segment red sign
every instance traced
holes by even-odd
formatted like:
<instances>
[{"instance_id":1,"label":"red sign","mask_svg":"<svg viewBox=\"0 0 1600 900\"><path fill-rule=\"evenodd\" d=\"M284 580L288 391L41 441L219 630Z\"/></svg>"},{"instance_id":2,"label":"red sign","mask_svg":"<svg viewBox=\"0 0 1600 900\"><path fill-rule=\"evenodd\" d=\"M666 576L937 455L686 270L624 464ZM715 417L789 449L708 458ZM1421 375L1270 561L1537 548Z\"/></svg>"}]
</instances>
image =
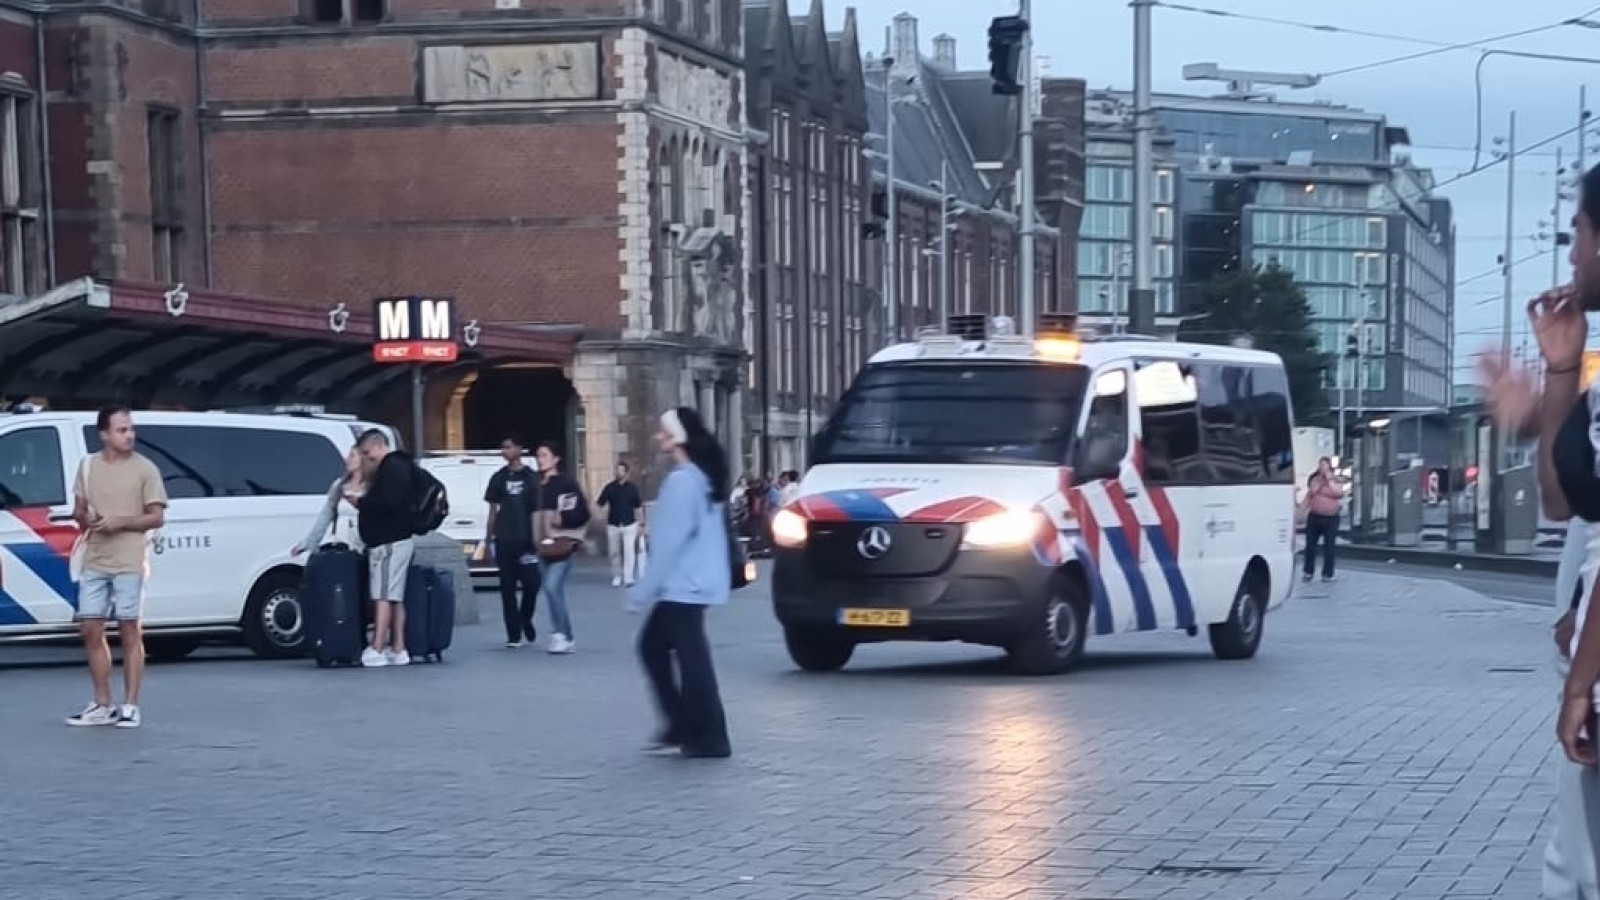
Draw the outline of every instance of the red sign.
<instances>
[{"instance_id":1,"label":"red sign","mask_svg":"<svg viewBox=\"0 0 1600 900\"><path fill-rule=\"evenodd\" d=\"M378 363L448 363L458 360L459 348L455 338L453 301L449 298L409 296L382 298L375 301L375 339L372 358Z\"/></svg>"}]
</instances>

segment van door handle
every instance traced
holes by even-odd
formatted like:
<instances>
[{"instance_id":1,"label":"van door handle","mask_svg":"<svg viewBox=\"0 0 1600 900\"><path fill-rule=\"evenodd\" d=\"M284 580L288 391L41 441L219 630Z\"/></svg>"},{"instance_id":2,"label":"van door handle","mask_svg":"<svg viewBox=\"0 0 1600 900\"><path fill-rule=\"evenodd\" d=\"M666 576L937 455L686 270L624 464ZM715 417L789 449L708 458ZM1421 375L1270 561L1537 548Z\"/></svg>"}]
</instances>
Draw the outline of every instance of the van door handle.
<instances>
[{"instance_id":1,"label":"van door handle","mask_svg":"<svg viewBox=\"0 0 1600 900\"><path fill-rule=\"evenodd\" d=\"M72 513L62 513L60 514L51 514L48 518L48 522L55 524L75 523L75 519Z\"/></svg>"},{"instance_id":2,"label":"van door handle","mask_svg":"<svg viewBox=\"0 0 1600 900\"><path fill-rule=\"evenodd\" d=\"M1141 496L1141 491L1137 488L1124 488L1123 493L1126 498L1134 499Z\"/></svg>"}]
</instances>

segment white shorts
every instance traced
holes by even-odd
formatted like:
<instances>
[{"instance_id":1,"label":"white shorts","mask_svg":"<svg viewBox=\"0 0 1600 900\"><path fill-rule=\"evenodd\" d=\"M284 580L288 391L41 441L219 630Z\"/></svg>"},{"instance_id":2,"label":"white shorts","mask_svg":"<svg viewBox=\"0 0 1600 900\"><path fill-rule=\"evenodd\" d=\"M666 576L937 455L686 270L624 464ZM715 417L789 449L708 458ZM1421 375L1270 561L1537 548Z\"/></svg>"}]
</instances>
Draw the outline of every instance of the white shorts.
<instances>
[{"instance_id":1,"label":"white shorts","mask_svg":"<svg viewBox=\"0 0 1600 900\"><path fill-rule=\"evenodd\" d=\"M404 601L408 570L413 557L414 539L408 538L397 542L369 548L369 570L370 596L373 601L400 603Z\"/></svg>"}]
</instances>

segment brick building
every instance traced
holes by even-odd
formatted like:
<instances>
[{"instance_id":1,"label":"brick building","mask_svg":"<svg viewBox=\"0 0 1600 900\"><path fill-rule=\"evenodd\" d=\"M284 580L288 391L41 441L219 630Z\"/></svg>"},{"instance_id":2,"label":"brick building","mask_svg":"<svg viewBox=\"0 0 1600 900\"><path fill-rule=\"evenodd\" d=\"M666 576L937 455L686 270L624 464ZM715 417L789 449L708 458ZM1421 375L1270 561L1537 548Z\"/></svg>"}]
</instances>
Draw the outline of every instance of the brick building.
<instances>
[{"instance_id":1,"label":"brick building","mask_svg":"<svg viewBox=\"0 0 1600 900\"><path fill-rule=\"evenodd\" d=\"M654 415L669 404L697 405L722 432L738 437L746 356L742 12L739 0L259 0L19 5L0 0L0 237L0 293L28 297L80 276L174 288L248 312L254 298L277 298L318 323L345 303L361 328L372 297L415 292L455 296L462 321L481 325L485 346L539 345L509 366L475 353L468 365L434 372L429 386L431 446L484 445L506 432L572 441L571 459L601 477L619 455L651 463ZM48 79L49 110L40 115L41 79ZM370 397L324 397L366 407Z\"/></svg>"}]
</instances>

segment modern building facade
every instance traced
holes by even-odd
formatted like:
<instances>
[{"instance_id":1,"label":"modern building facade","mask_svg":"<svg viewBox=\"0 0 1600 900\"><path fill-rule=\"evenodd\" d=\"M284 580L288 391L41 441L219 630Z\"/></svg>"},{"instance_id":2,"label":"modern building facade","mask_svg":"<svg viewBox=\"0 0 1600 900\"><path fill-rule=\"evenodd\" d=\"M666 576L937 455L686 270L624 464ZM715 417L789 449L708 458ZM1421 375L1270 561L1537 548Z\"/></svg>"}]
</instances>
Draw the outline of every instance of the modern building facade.
<instances>
[{"instance_id":1,"label":"modern building facade","mask_svg":"<svg viewBox=\"0 0 1600 900\"><path fill-rule=\"evenodd\" d=\"M1400 452L1445 458L1444 416L1451 399L1454 274L1454 225L1449 202L1434 195L1432 174L1411 164L1405 152L1410 136L1380 114L1329 104L1284 103L1265 97L1241 98L1158 95L1154 98L1162 159L1178 167L1176 257L1177 311L1186 311L1206 284L1224 273L1275 263L1291 271L1306 293L1318 342L1331 361L1325 380L1333 406L1344 405L1351 426L1359 419L1424 420L1400 430ZM1090 96L1090 106L1126 104L1127 94L1107 92ZM1346 356L1353 340L1360 357ZM1086 223L1084 242L1094 233Z\"/></svg>"}]
</instances>

